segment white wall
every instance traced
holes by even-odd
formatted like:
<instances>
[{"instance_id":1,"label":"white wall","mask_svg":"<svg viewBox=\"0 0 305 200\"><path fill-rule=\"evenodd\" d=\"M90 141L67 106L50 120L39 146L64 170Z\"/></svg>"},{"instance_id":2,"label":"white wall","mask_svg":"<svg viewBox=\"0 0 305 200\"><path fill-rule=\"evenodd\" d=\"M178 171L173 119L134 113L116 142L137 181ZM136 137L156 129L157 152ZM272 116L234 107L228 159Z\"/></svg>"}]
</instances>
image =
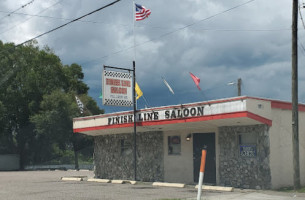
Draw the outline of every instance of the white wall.
<instances>
[{"instance_id":1,"label":"white wall","mask_svg":"<svg viewBox=\"0 0 305 200\"><path fill-rule=\"evenodd\" d=\"M246 101L246 107L247 111L248 111L257 115L264 117L268 119L271 119L272 115L271 110L271 101L268 101L253 99L250 98L244 101Z\"/></svg>"},{"instance_id":2,"label":"white wall","mask_svg":"<svg viewBox=\"0 0 305 200\"><path fill-rule=\"evenodd\" d=\"M299 112L299 141L300 159L300 173L301 185L305 186L305 112Z\"/></svg>"},{"instance_id":3,"label":"white wall","mask_svg":"<svg viewBox=\"0 0 305 200\"><path fill-rule=\"evenodd\" d=\"M188 183L193 183L193 144L192 140L188 141L185 139L187 135L188 134L192 132L180 131L169 131L164 134L164 178L165 182ZM181 154L179 155L168 155L168 136L176 136L176 135L181 137Z\"/></svg>"},{"instance_id":4,"label":"white wall","mask_svg":"<svg viewBox=\"0 0 305 200\"><path fill-rule=\"evenodd\" d=\"M278 188L288 186L293 186L293 165L292 142L292 125L291 127L292 117L291 110L272 109L272 126L269 131L270 143L270 162L271 176L272 188Z\"/></svg>"},{"instance_id":5,"label":"white wall","mask_svg":"<svg viewBox=\"0 0 305 200\"><path fill-rule=\"evenodd\" d=\"M204 128L200 130L191 129L191 126L189 130L170 131L164 132L164 141L163 139L164 145L164 181L167 182L179 183L194 184L194 177L193 173L194 169L193 164L193 136L190 141L186 141L186 138L189 133L208 133L215 132L216 160L216 179L218 183L218 162L219 158L218 154L219 150L218 145L218 133L217 129L209 130L205 130ZM176 135L181 137L181 155L168 155L168 136L176 136Z\"/></svg>"}]
</instances>

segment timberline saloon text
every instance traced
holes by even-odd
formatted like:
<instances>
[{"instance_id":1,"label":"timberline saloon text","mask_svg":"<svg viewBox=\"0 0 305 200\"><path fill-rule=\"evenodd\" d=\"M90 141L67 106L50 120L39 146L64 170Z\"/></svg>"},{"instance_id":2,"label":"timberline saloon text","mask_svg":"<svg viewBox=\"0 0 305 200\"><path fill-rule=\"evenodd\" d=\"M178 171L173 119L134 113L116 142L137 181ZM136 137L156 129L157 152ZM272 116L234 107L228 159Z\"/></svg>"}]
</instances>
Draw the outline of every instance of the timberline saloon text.
<instances>
[{"instance_id":1,"label":"timberline saloon text","mask_svg":"<svg viewBox=\"0 0 305 200\"><path fill-rule=\"evenodd\" d=\"M110 91L111 94L120 94L127 95L127 89L126 87L130 88L131 86L131 81L127 80L123 80L117 79L106 78L106 85L107 85L111 86Z\"/></svg>"},{"instance_id":2,"label":"timberline saloon text","mask_svg":"<svg viewBox=\"0 0 305 200\"><path fill-rule=\"evenodd\" d=\"M188 117L203 116L204 114L204 106L199 106L201 107L196 107L184 108L176 109L161 111L157 111L138 113L136 116L137 122L150 121L168 119L186 118ZM129 123L133 123L134 115L132 114L128 114L130 115L122 115L114 117L109 117L108 120L108 125L120 124ZM160 118L160 113L164 111L164 117Z\"/></svg>"}]
</instances>

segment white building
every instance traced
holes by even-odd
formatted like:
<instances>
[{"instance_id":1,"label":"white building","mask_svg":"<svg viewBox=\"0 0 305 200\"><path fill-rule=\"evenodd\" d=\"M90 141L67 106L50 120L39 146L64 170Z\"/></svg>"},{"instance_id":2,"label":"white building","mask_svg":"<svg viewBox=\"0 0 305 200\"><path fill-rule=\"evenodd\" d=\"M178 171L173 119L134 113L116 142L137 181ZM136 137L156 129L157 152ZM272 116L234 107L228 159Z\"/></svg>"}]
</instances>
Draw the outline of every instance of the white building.
<instances>
[{"instance_id":1,"label":"white building","mask_svg":"<svg viewBox=\"0 0 305 200\"><path fill-rule=\"evenodd\" d=\"M244 96L233 98L171 106L159 107L140 110L137 113L137 180L152 181L177 182L191 184L197 183L199 173L201 149L207 146L207 156L204 183L209 184L247 188L259 188L263 189L276 188L293 185L293 171L291 103L281 101ZM74 131L89 135L95 136L95 174L98 178L121 179L134 179L133 134L134 130L133 111L99 115L74 119L73 125ZM305 185L305 122L305 105L299 105L300 174L301 184Z\"/></svg>"}]
</instances>

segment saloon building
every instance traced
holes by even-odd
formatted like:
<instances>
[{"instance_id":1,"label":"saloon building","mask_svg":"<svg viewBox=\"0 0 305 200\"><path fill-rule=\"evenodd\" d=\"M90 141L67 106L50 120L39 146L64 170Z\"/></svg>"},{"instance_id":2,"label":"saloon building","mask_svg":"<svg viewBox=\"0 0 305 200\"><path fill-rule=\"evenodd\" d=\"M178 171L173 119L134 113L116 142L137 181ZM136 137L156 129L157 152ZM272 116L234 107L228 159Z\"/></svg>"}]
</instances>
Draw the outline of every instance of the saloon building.
<instances>
[{"instance_id":1,"label":"saloon building","mask_svg":"<svg viewBox=\"0 0 305 200\"><path fill-rule=\"evenodd\" d=\"M207 157L204 184L262 189L279 188L293 185L293 168L291 103L274 100L244 96L232 98L186 104L145 109L137 111L137 155L136 169L138 181L158 181L194 184L198 182L201 152L202 148L207 148ZM95 140L94 158L95 162L95 174L96 178L119 179L126 179L133 180L134 174L133 137L134 127L132 111L77 118L74 119L73 124L74 131L88 135L94 136ZM305 185L305 122L305 105L299 105L300 174L301 184Z\"/></svg>"}]
</instances>

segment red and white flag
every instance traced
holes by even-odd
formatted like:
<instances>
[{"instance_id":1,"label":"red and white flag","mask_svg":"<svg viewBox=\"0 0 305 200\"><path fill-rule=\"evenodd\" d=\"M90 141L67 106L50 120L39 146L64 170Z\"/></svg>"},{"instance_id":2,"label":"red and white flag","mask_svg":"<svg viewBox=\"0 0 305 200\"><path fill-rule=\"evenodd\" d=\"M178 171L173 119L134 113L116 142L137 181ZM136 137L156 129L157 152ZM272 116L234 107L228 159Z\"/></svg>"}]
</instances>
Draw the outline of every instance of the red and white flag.
<instances>
[{"instance_id":1,"label":"red and white flag","mask_svg":"<svg viewBox=\"0 0 305 200\"><path fill-rule=\"evenodd\" d=\"M199 90L201 90L200 85L199 87L200 79L196 76L194 75L190 72L189 72L191 77Z\"/></svg>"},{"instance_id":2,"label":"red and white flag","mask_svg":"<svg viewBox=\"0 0 305 200\"><path fill-rule=\"evenodd\" d=\"M135 4L135 20L138 21L143 20L148 17L151 13L150 9L146 9L145 7L138 4Z\"/></svg>"}]
</instances>

